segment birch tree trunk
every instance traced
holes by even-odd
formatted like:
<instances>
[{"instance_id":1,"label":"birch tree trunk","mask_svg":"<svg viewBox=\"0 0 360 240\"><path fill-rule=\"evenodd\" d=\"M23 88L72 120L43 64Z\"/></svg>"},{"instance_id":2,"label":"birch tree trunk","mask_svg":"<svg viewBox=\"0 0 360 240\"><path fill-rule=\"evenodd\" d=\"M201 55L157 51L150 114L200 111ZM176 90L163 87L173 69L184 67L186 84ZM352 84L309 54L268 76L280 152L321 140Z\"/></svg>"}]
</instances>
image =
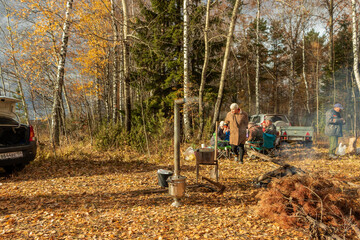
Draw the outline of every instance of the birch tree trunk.
<instances>
[{"instance_id":1,"label":"birch tree trunk","mask_svg":"<svg viewBox=\"0 0 360 240\"><path fill-rule=\"evenodd\" d=\"M70 118L73 119L73 114L71 106L69 102L67 93L65 85L63 85L63 88L64 96L67 108L70 115Z\"/></svg>"},{"instance_id":2,"label":"birch tree trunk","mask_svg":"<svg viewBox=\"0 0 360 240\"><path fill-rule=\"evenodd\" d=\"M112 87L110 73L110 66L109 61L110 55L110 51L108 51L106 57L108 59L107 63L108 62L105 69L105 100L106 116L107 122L110 122L111 118L112 108Z\"/></svg>"},{"instance_id":3,"label":"birch tree trunk","mask_svg":"<svg viewBox=\"0 0 360 240\"><path fill-rule=\"evenodd\" d=\"M128 16L127 5L126 0L122 0L123 16L123 59L124 79L124 83L125 111L125 128L127 132L130 132L131 126L131 105L130 86L129 65L128 60L129 62L128 49L128 19L127 14Z\"/></svg>"},{"instance_id":4,"label":"birch tree trunk","mask_svg":"<svg viewBox=\"0 0 360 240\"><path fill-rule=\"evenodd\" d=\"M5 97L6 95L6 90L5 83L3 75L1 63L0 65L0 75L2 84L2 88L4 95Z\"/></svg>"},{"instance_id":5,"label":"birch tree trunk","mask_svg":"<svg viewBox=\"0 0 360 240\"><path fill-rule=\"evenodd\" d=\"M188 51L189 47L188 38L188 26L189 22L188 9L188 0L183 0L183 14L184 18L183 22L184 26L183 31L183 45L184 77L184 98L187 99L190 97L189 74L189 64ZM186 101L184 105L183 117L184 125L184 129L185 139L188 140L191 138L190 117L189 118L190 107L187 101Z\"/></svg>"},{"instance_id":6,"label":"birch tree trunk","mask_svg":"<svg viewBox=\"0 0 360 240\"><path fill-rule=\"evenodd\" d=\"M216 103L215 105L214 114L211 127L211 132L213 132L215 127L215 124L219 117L219 114L223 96L224 84L225 82L227 65L230 51L232 40L235 24L237 16L237 12L240 5L240 0L236 0L235 3L232 14L231 20L227 37L226 47L225 50L223 63L220 81L218 94Z\"/></svg>"},{"instance_id":7,"label":"birch tree trunk","mask_svg":"<svg viewBox=\"0 0 360 240\"><path fill-rule=\"evenodd\" d=\"M290 53L290 84L289 89L290 87L290 97L289 102L288 115L291 121L293 121L294 120L293 115L294 102L295 88L295 79L294 62L294 51L293 46L291 46Z\"/></svg>"},{"instance_id":8,"label":"birch tree trunk","mask_svg":"<svg viewBox=\"0 0 360 240\"><path fill-rule=\"evenodd\" d=\"M353 64L355 80L359 91L360 91L360 80L359 67L358 69L359 63L359 54L358 50L359 44L358 45L357 26L357 19L356 4L356 0L352 0L352 22L353 26L352 33L353 51L354 59ZM357 139L357 107L356 100L355 91L353 91L354 99L354 134Z\"/></svg>"},{"instance_id":9,"label":"birch tree trunk","mask_svg":"<svg viewBox=\"0 0 360 240\"><path fill-rule=\"evenodd\" d=\"M116 6L114 0L110 0L111 4L111 18L113 34L113 73L112 77L113 81L113 99L112 106L113 104L112 118L112 122L115 123L117 122L119 106L119 53L119 33L118 26L116 22L115 14L115 10Z\"/></svg>"},{"instance_id":10,"label":"birch tree trunk","mask_svg":"<svg viewBox=\"0 0 360 240\"><path fill-rule=\"evenodd\" d=\"M61 110L62 88L64 81L64 70L67 51L70 23L70 13L72 9L73 0L68 0L66 6L65 21L63 27L62 42L59 59L58 66L53 99L54 99L53 103L52 112L51 129L50 134L51 142L54 147L59 145L60 141L60 128L59 124L60 122L60 118L59 114Z\"/></svg>"},{"instance_id":11,"label":"birch tree trunk","mask_svg":"<svg viewBox=\"0 0 360 240\"><path fill-rule=\"evenodd\" d=\"M249 115L253 114L252 113L252 98L251 91L250 78L248 64L248 60L246 57L245 68L246 66L246 71L247 85L248 97L248 101Z\"/></svg>"},{"instance_id":12,"label":"birch tree trunk","mask_svg":"<svg viewBox=\"0 0 360 240\"><path fill-rule=\"evenodd\" d=\"M316 102L317 120L317 139L320 133L319 124L319 92L319 45L319 39L318 42L317 52L316 63Z\"/></svg>"},{"instance_id":13,"label":"birch tree trunk","mask_svg":"<svg viewBox=\"0 0 360 240\"><path fill-rule=\"evenodd\" d=\"M305 50L305 32L303 29L303 40L302 38L303 45L302 54L302 58L303 70L302 68L303 73L303 77L305 86L306 96L306 109L308 114L310 114L310 110L309 101L310 101L309 96L309 89L308 82L306 76L306 67Z\"/></svg>"},{"instance_id":14,"label":"birch tree trunk","mask_svg":"<svg viewBox=\"0 0 360 240\"><path fill-rule=\"evenodd\" d=\"M336 99L336 86L334 65L334 35L333 37L334 29L334 7L333 0L329 0L331 1L327 1L328 6L329 18L329 26L330 48L330 67L332 76L333 84L333 102L335 105Z\"/></svg>"},{"instance_id":15,"label":"birch tree trunk","mask_svg":"<svg viewBox=\"0 0 360 240\"><path fill-rule=\"evenodd\" d=\"M360 83L359 64L358 42L357 31L357 25L356 0L352 0L352 22L353 26L352 31L353 52L354 59L353 64L355 80L359 90L360 92Z\"/></svg>"},{"instance_id":16,"label":"birch tree trunk","mask_svg":"<svg viewBox=\"0 0 360 240\"><path fill-rule=\"evenodd\" d=\"M203 94L205 86L206 78L206 73L208 64L209 56L209 47L208 38L209 22L210 6L211 0L207 0L206 15L205 23L204 36L205 47L204 52L204 62L202 70L200 87L199 92L199 133L197 139L200 140L202 136L202 134L204 127L204 117L203 98Z\"/></svg>"},{"instance_id":17,"label":"birch tree trunk","mask_svg":"<svg viewBox=\"0 0 360 240\"><path fill-rule=\"evenodd\" d=\"M259 92L259 79L260 63L259 42L259 38L260 30L259 32L260 14L260 1L262 0L257 0L257 8L256 27L256 68L255 87L256 106L256 114L259 114L260 112Z\"/></svg>"}]
</instances>

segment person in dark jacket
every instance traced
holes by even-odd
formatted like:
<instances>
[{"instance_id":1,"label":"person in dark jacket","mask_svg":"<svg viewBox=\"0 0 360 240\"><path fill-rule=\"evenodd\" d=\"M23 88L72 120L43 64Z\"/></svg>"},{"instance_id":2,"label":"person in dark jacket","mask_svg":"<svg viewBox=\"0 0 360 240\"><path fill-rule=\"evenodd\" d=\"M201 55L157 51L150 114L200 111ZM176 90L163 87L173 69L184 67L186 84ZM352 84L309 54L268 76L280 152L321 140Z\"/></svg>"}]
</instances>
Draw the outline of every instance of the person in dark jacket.
<instances>
[{"instance_id":1,"label":"person in dark jacket","mask_svg":"<svg viewBox=\"0 0 360 240\"><path fill-rule=\"evenodd\" d=\"M229 131L228 125L223 121L221 121L218 128L217 132L218 140L218 146L224 147L229 145L230 129ZM213 133L213 135L211 139L210 138L210 143L213 147L215 143L215 137L216 133Z\"/></svg>"},{"instance_id":2,"label":"person in dark jacket","mask_svg":"<svg viewBox=\"0 0 360 240\"><path fill-rule=\"evenodd\" d=\"M338 138L343 136L342 131L342 127L345 123L345 120L342 118L340 113L343 108L341 104L340 103L336 103L333 108L333 109L328 110L326 113L326 119L325 134L330 137L329 138L329 157L334 159L338 157L335 155L335 151L338 145Z\"/></svg>"},{"instance_id":3,"label":"person in dark jacket","mask_svg":"<svg viewBox=\"0 0 360 240\"><path fill-rule=\"evenodd\" d=\"M276 132L276 128L275 126L270 119L265 119L263 126L264 128L264 133L268 133L274 135L276 135L277 131Z\"/></svg>"}]
</instances>

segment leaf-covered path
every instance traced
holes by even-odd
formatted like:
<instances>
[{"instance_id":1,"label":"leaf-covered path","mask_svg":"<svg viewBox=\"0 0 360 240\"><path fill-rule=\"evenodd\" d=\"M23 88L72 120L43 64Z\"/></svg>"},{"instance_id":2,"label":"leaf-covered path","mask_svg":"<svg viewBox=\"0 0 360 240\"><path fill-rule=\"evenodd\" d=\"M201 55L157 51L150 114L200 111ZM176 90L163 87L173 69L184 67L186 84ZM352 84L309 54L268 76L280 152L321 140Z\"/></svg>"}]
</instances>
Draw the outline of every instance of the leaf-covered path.
<instances>
[{"instance_id":1,"label":"leaf-covered path","mask_svg":"<svg viewBox=\"0 0 360 240\"><path fill-rule=\"evenodd\" d=\"M67 148L57 154L57 159L45 151L41 151L38 158L21 172L8 178L2 177L0 181L0 239L207 239L307 239L306 231L302 232L290 229L282 229L277 225L256 216L254 209L257 201L255 197L260 190L251 183L254 178L278 167L270 163L246 159L243 165L225 159L220 161L220 182L226 186L225 192L220 196L206 188L193 188L187 190L182 207L176 208L171 207L172 200L168 192L147 194L142 190L151 189L158 189L156 171L161 168L172 169L172 155L148 158L139 154L126 152L98 152L89 147ZM355 183L359 181L360 166L357 157L347 157L337 161L325 159L325 149L300 150L284 151L284 157L291 164L301 168L306 171L324 173L334 176L345 178ZM187 185L195 184L195 162L182 160L182 175L187 176ZM210 168L202 167L201 174L208 177Z\"/></svg>"}]
</instances>

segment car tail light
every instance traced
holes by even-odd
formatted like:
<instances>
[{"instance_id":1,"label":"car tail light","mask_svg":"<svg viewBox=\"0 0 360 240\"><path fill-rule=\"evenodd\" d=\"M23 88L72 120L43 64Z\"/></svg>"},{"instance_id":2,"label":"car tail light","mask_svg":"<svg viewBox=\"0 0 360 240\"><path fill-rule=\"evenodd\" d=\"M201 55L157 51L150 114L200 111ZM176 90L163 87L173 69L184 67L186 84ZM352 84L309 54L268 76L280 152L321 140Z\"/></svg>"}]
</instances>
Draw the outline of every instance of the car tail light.
<instances>
[{"instance_id":1,"label":"car tail light","mask_svg":"<svg viewBox=\"0 0 360 240\"><path fill-rule=\"evenodd\" d=\"M32 126L30 126L30 131L29 140L30 142L35 141L35 137L34 130Z\"/></svg>"},{"instance_id":2,"label":"car tail light","mask_svg":"<svg viewBox=\"0 0 360 240\"><path fill-rule=\"evenodd\" d=\"M284 136L283 139L286 140L287 140L287 135L286 130L285 133L284 131L282 135Z\"/></svg>"}]
</instances>

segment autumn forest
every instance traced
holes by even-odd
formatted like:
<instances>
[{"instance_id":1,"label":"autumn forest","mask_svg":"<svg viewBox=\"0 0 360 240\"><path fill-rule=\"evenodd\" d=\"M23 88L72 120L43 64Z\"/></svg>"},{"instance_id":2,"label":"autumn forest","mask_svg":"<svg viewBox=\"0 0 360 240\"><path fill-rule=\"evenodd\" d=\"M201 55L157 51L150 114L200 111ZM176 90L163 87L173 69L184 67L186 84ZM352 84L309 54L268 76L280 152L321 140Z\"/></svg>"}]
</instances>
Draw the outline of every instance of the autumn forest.
<instances>
[{"instance_id":1,"label":"autumn forest","mask_svg":"<svg viewBox=\"0 0 360 240\"><path fill-rule=\"evenodd\" d=\"M115 0L109 1L2 1L3 16L2 27L2 58L1 62L2 82L2 93L22 100L21 112L25 121L36 120L52 133L52 142L57 145L61 136L81 126L91 135L115 123L121 132L137 131L143 136L156 134L156 123L173 116L173 99L184 97L199 97L198 102L184 105L183 114L184 131L186 138L207 136L215 121L221 118L231 102L238 102L249 114L262 113L285 113L297 124L313 126L322 131L324 111L337 101L345 106L349 123L348 130L355 130L359 81L354 74L354 45L354 25L357 31L357 2L332 0L316 1L241 1L237 2L217 1L207 3L198 1L160 1Z\"/></svg>"},{"instance_id":2,"label":"autumn forest","mask_svg":"<svg viewBox=\"0 0 360 240\"><path fill-rule=\"evenodd\" d=\"M345 120L343 143L358 135L360 119L359 28L360 0L354 0L58 0L0 0L0 95L19 99L16 109L22 122L33 126L38 146L37 158L21 172L0 177L0 238L9 239L276 239L324 239L329 236L335 239L352 239L360 234L360 190L358 154L333 160L327 159L328 141L324 134L326 111L339 102L345 107L341 114ZM195 160L181 156L181 171L187 178L188 188L181 207L175 210L170 206L172 199L164 188L158 188L157 169L172 169L174 154L175 99L185 99L180 108L181 134L181 153L208 143L217 123L225 118L231 103L236 103L250 115L265 113L285 114L293 126L311 126L314 130L314 145L306 149L289 146L281 149L281 156L276 159L260 158L253 160L246 154L243 166L228 158L219 160L220 185L225 187L220 191L210 181L195 185ZM275 180L269 188L253 184L256 179L280 165L285 172L275 173L276 177L293 171L294 176ZM200 172L206 176L214 172L211 166L202 166Z\"/></svg>"}]
</instances>

